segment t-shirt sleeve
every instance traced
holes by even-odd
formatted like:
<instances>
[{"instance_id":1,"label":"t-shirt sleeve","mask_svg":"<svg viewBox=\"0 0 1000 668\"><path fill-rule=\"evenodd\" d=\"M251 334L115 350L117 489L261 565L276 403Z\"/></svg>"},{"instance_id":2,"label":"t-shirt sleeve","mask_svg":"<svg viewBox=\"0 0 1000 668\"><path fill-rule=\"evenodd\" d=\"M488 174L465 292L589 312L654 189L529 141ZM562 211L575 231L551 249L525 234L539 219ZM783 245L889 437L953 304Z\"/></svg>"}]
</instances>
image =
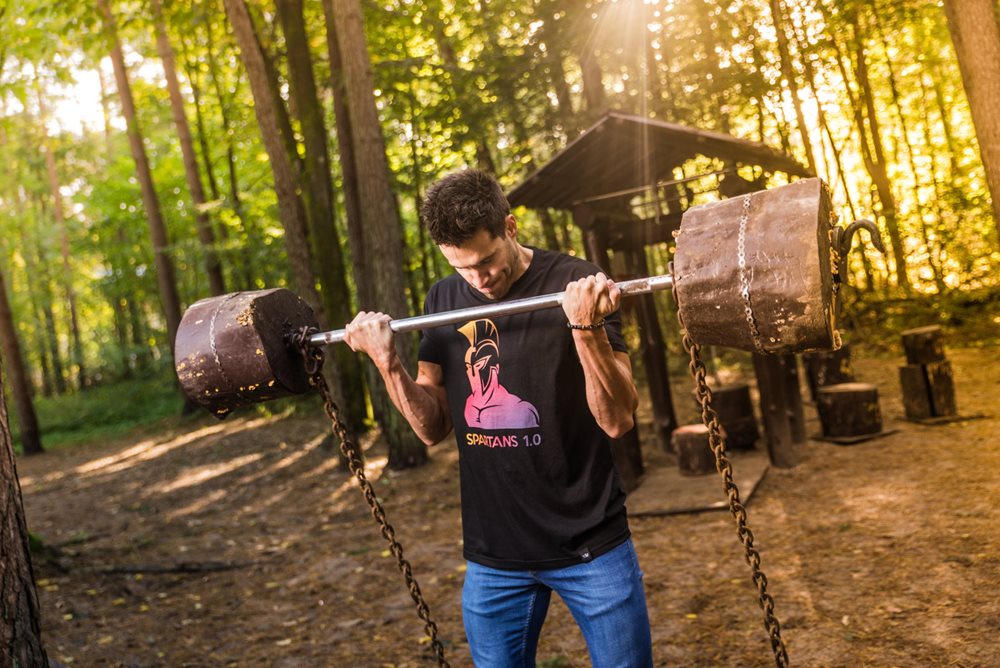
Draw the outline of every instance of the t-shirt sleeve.
<instances>
[{"instance_id":1,"label":"t-shirt sleeve","mask_svg":"<svg viewBox=\"0 0 1000 668\"><path fill-rule=\"evenodd\" d=\"M621 309L618 309L606 318L604 328L610 343L613 350L619 352L629 352L622 332Z\"/></svg>"},{"instance_id":2,"label":"t-shirt sleeve","mask_svg":"<svg viewBox=\"0 0 1000 668\"><path fill-rule=\"evenodd\" d=\"M422 330L421 335L418 354L418 360L421 361L441 365L440 356L440 350L435 335L435 329L430 329ZM436 312L437 283L431 287L425 298L423 313L427 314Z\"/></svg>"}]
</instances>

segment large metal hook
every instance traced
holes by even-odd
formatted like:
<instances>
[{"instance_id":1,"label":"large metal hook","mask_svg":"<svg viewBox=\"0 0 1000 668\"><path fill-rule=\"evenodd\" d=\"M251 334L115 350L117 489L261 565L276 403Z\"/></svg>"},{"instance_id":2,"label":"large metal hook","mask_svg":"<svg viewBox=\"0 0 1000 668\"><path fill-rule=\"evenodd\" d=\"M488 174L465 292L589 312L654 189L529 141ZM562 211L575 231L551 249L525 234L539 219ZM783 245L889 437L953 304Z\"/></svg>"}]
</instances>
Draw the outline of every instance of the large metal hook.
<instances>
[{"instance_id":1,"label":"large metal hook","mask_svg":"<svg viewBox=\"0 0 1000 668\"><path fill-rule=\"evenodd\" d=\"M853 222L843 228L835 226L831 242L838 255L838 265L836 269L836 280L844 283L847 269L847 257L852 247L853 237L858 230L864 229L869 232L870 240L874 247L884 255L885 247L876 223L869 219L861 219Z\"/></svg>"}]
</instances>

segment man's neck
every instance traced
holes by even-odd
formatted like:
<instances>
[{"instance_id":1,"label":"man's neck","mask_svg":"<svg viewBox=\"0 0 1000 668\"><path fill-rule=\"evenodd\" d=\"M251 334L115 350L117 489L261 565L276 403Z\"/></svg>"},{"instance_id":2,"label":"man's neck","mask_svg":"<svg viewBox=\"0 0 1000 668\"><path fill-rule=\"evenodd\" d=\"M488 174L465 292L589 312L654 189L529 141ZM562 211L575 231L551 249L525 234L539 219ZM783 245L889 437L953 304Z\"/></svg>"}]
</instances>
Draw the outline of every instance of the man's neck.
<instances>
[{"instance_id":1,"label":"man's neck","mask_svg":"<svg viewBox=\"0 0 1000 668\"><path fill-rule=\"evenodd\" d=\"M529 267L533 257L534 252L532 249L517 243L517 250L518 260L514 274L511 281L512 285L523 276Z\"/></svg>"}]
</instances>

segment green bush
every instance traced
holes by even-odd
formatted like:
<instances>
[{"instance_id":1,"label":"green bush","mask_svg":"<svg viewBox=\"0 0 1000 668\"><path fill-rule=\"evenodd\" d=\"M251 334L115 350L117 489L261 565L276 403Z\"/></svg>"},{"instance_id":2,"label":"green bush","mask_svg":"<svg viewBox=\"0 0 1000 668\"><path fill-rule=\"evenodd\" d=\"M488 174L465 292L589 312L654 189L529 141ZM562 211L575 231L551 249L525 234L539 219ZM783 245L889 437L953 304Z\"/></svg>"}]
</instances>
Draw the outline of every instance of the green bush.
<instances>
[{"instance_id":1,"label":"green bush","mask_svg":"<svg viewBox=\"0 0 1000 668\"><path fill-rule=\"evenodd\" d=\"M69 394L49 397L36 396L34 401L44 448L52 448L118 436L135 427L155 422L170 416L179 416L182 408L182 397L172 373L162 371L154 375L92 387ZM20 446L19 429L14 411L10 411L11 423L16 448Z\"/></svg>"}]
</instances>

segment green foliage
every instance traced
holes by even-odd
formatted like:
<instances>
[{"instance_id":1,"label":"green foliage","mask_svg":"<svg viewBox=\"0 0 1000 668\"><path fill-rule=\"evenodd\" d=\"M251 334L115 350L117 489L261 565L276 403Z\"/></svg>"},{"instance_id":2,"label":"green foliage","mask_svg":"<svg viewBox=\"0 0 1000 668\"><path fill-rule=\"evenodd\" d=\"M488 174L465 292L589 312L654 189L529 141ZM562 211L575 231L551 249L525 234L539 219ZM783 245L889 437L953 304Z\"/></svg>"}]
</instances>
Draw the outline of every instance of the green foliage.
<instances>
[{"instance_id":1,"label":"green foliage","mask_svg":"<svg viewBox=\"0 0 1000 668\"><path fill-rule=\"evenodd\" d=\"M130 380L104 384L91 389L61 396L36 398L35 404L44 445L48 449L63 447L79 443L101 441L120 436L135 428L157 422L180 413L181 398L172 369L161 366L145 376ZM15 444L19 444L19 429L16 423L16 416L12 413L12 428Z\"/></svg>"}]
</instances>

